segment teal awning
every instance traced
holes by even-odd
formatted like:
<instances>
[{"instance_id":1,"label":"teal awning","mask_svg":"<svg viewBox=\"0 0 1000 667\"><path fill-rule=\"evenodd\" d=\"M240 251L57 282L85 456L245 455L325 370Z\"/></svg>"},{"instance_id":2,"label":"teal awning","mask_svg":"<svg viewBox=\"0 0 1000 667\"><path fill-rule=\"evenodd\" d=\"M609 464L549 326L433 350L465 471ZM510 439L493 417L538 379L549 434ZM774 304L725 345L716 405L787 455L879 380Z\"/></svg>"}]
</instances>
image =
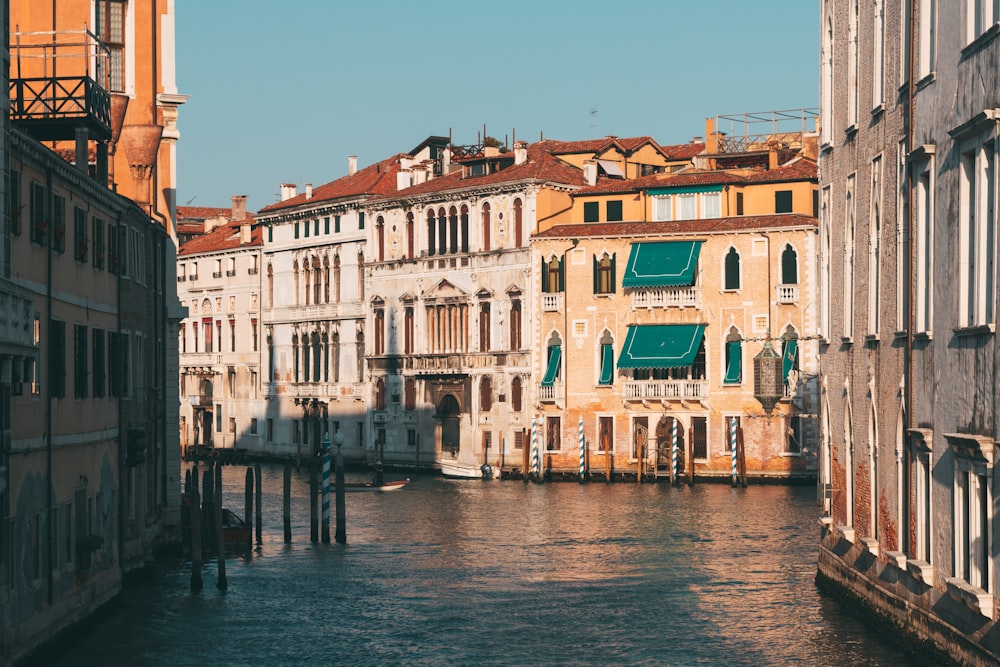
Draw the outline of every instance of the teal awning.
<instances>
[{"instance_id":1,"label":"teal awning","mask_svg":"<svg viewBox=\"0 0 1000 667\"><path fill-rule=\"evenodd\" d=\"M554 346L549 349L549 356L548 363L541 385L544 386L552 386L559 369L561 353L561 347Z\"/></svg>"},{"instance_id":2,"label":"teal awning","mask_svg":"<svg viewBox=\"0 0 1000 667\"><path fill-rule=\"evenodd\" d=\"M785 342L785 347L783 355L783 377L786 381L789 373L793 368L797 368L797 339L787 339Z\"/></svg>"},{"instance_id":3,"label":"teal awning","mask_svg":"<svg viewBox=\"0 0 1000 667\"><path fill-rule=\"evenodd\" d=\"M692 365L701 345L705 327L701 324L660 324L656 325L629 325L627 336L618 360L618 368L666 368L683 367Z\"/></svg>"},{"instance_id":4,"label":"teal awning","mask_svg":"<svg viewBox=\"0 0 1000 667\"><path fill-rule=\"evenodd\" d=\"M706 193L721 192L724 187L722 183L715 185L687 186L678 187L652 188L648 190L648 195L664 195L685 194Z\"/></svg>"},{"instance_id":5,"label":"teal awning","mask_svg":"<svg viewBox=\"0 0 1000 667\"><path fill-rule=\"evenodd\" d=\"M613 349L612 344L608 343L602 345L601 364L601 369L599 381L599 385L608 385L612 384L614 367L613 362Z\"/></svg>"},{"instance_id":6,"label":"teal awning","mask_svg":"<svg viewBox=\"0 0 1000 667\"><path fill-rule=\"evenodd\" d=\"M632 245L627 266L623 276L622 287L657 287L693 285L702 241L675 241L664 242L636 243Z\"/></svg>"}]
</instances>

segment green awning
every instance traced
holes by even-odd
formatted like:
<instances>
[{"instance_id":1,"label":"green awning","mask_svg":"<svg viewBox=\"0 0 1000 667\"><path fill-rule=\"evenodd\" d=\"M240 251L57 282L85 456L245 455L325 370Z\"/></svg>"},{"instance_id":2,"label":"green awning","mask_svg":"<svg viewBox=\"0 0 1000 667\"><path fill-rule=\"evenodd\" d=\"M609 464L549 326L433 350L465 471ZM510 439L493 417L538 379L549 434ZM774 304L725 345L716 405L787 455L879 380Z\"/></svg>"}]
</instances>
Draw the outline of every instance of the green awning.
<instances>
[{"instance_id":1,"label":"green awning","mask_svg":"<svg viewBox=\"0 0 1000 667\"><path fill-rule=\"evenodd\" d=\"M786 381L789 373L792 369L797 367L797 339L787 339L785 342L785 347L783 355L783 377Z\"/></svg>"},{"instance_id":2,"label":"green awning","mask_svg":"<svg viewBox=\"0 0 1000 667\"><path fill-rule=\"evenodd\" d=\"M561 353L561 347L557 346L549 347L549 356L548 363L541 385L544 386L552 386L559 369Z\"/></svg>"},{"instance_id":3,"label":"green awning","mask_svg":"<svg viewBox=\"0 0 1000 667\"><path fill-rule=\"evenodd\" d=\"M742 378L741 371L742 350L740 340L726 342L727 356L727 367L724 382L728 384L740 383Z\"/></svg>"},{"instance_id":4,"label":"green awning","mask_svg":"<svg viewBox=\"0 0 1000 667\"><path fill-rule=\"evenodd\" d=\"M660 324L656 325L629 325L627 336L618 360L618 368L666 368L683 367L692 365L701 345L705 327L701 324Z\"/></svg>"},{"instance_id":5,"label":"green awning","mask_svg":"<svg viewBox=\"0 0 1000 667\"><path fill-rule=\"evenodd\" d=\"M601 365L601 371L599 381L599 385L608 385L612 384L614 367L613 362L613 348L610 343L602 344Z\"/></svg>"},{"instance_id":6,"label":"green awning","mask_svg":"<svg viewBox=\"0 0 1000 667\"><path fill-rule=\"evenodd\" d=\"M622 283L623 287L659 287L693 285L702 241L674 241L666 242L634 243L632 247Z\"/></svg>"}]
</instances>

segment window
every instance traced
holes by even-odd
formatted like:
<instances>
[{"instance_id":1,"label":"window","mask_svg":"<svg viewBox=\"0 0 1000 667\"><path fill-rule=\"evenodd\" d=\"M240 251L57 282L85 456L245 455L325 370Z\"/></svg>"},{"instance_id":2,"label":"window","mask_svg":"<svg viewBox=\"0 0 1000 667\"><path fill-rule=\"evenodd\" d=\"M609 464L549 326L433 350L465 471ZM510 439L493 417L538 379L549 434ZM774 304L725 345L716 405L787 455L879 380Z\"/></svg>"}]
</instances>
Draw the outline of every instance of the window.
<instances>
[{"instance_id":1,"label":"window","mask_svg":"<svg viewBox=\"0 0 1000 667\"><path fill-rule=\"evenodd\" d=\"M386 387L384 379L378 378L375 383L375 410L386 410Z\"/></svg>"},{"instance_id":2,"label":"window","mask_svg":"<svg viewBox=\"0 0 1000 667\"><path fill-rule=\"evenodd\" d=\"M783 285L793 285L798 284L797 259L797 254L794 248L790 244L786 244L781 257L781 277Z\"/></svg>"},{"instance_id":3,"label":"window","mask_svg":"<svg viewBox=\"0 0 1000 667\"><path fill-rule=\"evenodd\" d=\"M320 222L318 218L313 221L314 229L314 235L317 236L320 234Z\"/></svg>"},{"instance_id":4,"label":"window","mask_svg":"<svg viewBox=\"0 0 1000 667\"><path fill-rule=\"evenodd\" d=\"M802 443L804 418L799 415L793 415L786 416L785 443L785 453L798 454L803 452Z\"/></svg>"},{"instance_id":5,"label":"window","mask_svg":"<svg viewBox=\"0 0 1000 667\"><path fill-rule=\"evenodd\" d=\"M546 350L546 370L541 383L543 387L551 387L560 377L561 342L556 336L549 341Z\"/></svg>"},{"instance_id":6,"label":"window","mask_svg":"<svg viewBox=\"0 0 1000 667\"><path fill-rule=\"evenodd\" d=\"M701 218L716 218L721 217L721 192L715 192L713 193L705 193L701 195L701 201L702 209Z\"/></svg>"},{"instance_id":7,"label":"window","mask_svg":"<svg viewBox=\"0 0 1000 667\"><path fill-rule=\"evenodd\" d=\"M480 410L483 412L489 412L492 408L492 403L493 399L492 392L492 380L490 376L486 375L480 380Z\"/></svg>"},{"instance_id":8,"label":"window","mask_svg":"<svg viewBox=\"0 0 1000 667\"><path fill-rule=\"evenodd\" d=\"M491 349L490 342L491 333L490 312L490 304L487 302L481 302L479 312L479 344L481 352L486 352Z\"/></svg>"},{"instance_id":9,"label":"window","mask_svg":"<svg viewBox=\"0 0 1000 667\"><path fill-rule=\"evenodd\" d=\"M788 213L793 211L792 191L788 190L784 191L775 191L775 213Z\"/></svg>"},{"instance_id":10,"label":"window","mask_svg":"<svg viewBox=\"0 0 1000 667\"><path fill-rule=\"evenodd\" d=\"M509 344L512 351L520 350L522 347L521 333L522 329L522 318L521 301L516 299L511 301L511 308L509 316L510 338Z\"/></svg>"},{"instance_id":11,"label":"window","mask_svg":"<svg viewBox=\"0 0 1000 667\"><path fill-rule=\"evenodd\" d=\"M324 234L330 234L330 218L331 217L327 216L323 218L324 232Z\"/></svg>"},{"instance_id":12,"label":"window","mask_svg":"<svg viewBox=\"0 0 1000 667\"><path fill-rule=\"evenodd\" d=\"M252 344L252 351L258 351L258 336L257 319L252 317L250 321L251 325L250 328L251 332Z\"/></svg>"},{"instance_id":13,"label":"window","mask_svg":"<svg viewBox=\"0 0 1000 667\"><path fill-rule=\"evenodd\" d=\"M831 195L830 186L822 190L819 222L820 230L819 242L820 246L819 287L819 334L826 337L831 336L832 296L832 246Z\"/></svg>"},{"instance_id":14,"label":"window","mask_svg":"<svg viewBox=\"0 0 1000 667\"><path fill-rule=\"evenodd\" d=\"M602 453L608 453L614 451L614 417L610 416L602 416L598 418L598 433L597 452Z\"/></svg>"},{"instance_id":15,"label":"window","mask_svg":"<svg viewBox=\"0 0 1000 667\"><path fill-rule=\"evenodd\" d=\"M606 202L606 220L610 222L623 220L622 200L610 200Z\"/></svg>"},{"instance_id":16,"label":"window","mask_svg":"<svg viewBox=\"0 0 1000 667\"><path fill-rule=\"evenodd\" d=\"M961 158L960 183L960 248L958 272L960 293L959 322L961 326L977 326L994 322L996 238L995 203L996 174L995 169L995 140L990 140L963 152Z\"/></svg>"},{"instance_id":17,"label":"window","mask_svg":"<svg viewBox=\"0 0 1000 667\"><path fill-rule=\"evenodd\" d=\"M584 212L584 222L599 222L599 202L585 202L583 206Z\"/></svg>"},{"instance_id":18,"label":"window","mask_svg":"<svg viewBox=\"0 0 1000 667\"><path fill-rule=\"evenodd\" d=\"M88 334L86 325L74 325L74 397L80 399L88 397Z\"/></svg>"},{"instance_id":19,"label":"window","mask_svg":"<svg viewBox=\"0 0 1000 667\"><path fill-rule=\"evenodd\" d=\"M652 212L654 221L669 221L673 219L672 210L672 198L669 195L665 196L655 196L652 198L653 208Z\"/></svg>"},{"instance_id":20,"label":"window","mask_svg":"<svg viewBox=\"0 0 1000 667\"><path fill-rule=\"evenodd\" d=\"M30 222L31 242L45 246L48 242L49 224L46 213L46 196L45 188L42 184L32 181L30 188Z\"/></svg>"},{"instance_id":21,"label":"window","mask_svg":"<svg viewBox=\"0 0 1000 667\"><path fill-rule=\"evenodd\" d=\"M489 203L484 203L482 208L481 221L482 247L483 251L489 251L491 248L491 209Z\"/></svg>"},{"instance_id":22,"label":"window","mask_svg":"<svg viewBox=\"0 0 1000 667\"><path fill-rule=\"evenodd\" d=\"M936 15L936 8L937 0L919 0L918 18L919 24L918 51L918 80L922 79L932 73L935 67Z\"/></svg>"},{"instance_id":23,"label":"window","mask_svg":"<svg viewBox=\"0 0 1000 667\"><path fill-rule=\"evenodd\" d=\"M790 373L799 371L799 366L798 335L790 326L786 331L782 338L783 378L785 385L785 392L787 396L790 391L790 384L795 378L790 379Z\"/></svg>"},{"instance_id":24,"label":"window","mask_svg":"<svg viewBox=\"0 0 1000 667\"><path fill-rule=\"evenodd\" d=\"M231 435L236 433L236 421L235 417L229 417L228 422L228 431Z\"/></svg>"},{"instance_id":25,"label":"window","mask_svg":"<svg viewBox=\"0 0 1000 667\"><path fill-rule=\"evenodd\" d=\"M845 203L846 223L844 230L843 265L843 325L842 336L847 339L853 338L854 320L854 256L856 232L855 185L855 177L852 175L848 177Z\"/></svg>"},{"instance_id":26,"label":"window","mask_svg":"<svg viewBox=\"0 0 1000 667\"><path fill-rule=\"evenodd\" d=\"M736 192L736 215L740 216L744 215L744 194L741 192Z\"/></svg>"},{"instance_id":27,"label":"window","mask_svg":"<svg viewBox=\"0 0 1000 667\"><path fill-rule=\"evenodd\" d=\"M124 52L125 32L126 0L97 0L94 7L95 15L95 32L109 51L108 63L98 63L99 83L113 93L125 93L125 56ZM106 76L107 80L102 79Z\"/></svg>"},{"instance_id":28,"label":"window","mask_svg":"<svg viewBox=\"0 0 1000 667\"><path fill-rule=\"evenodd\" d=\"M265 437L268 442L273 442L273 431L274 427L273 418L266 418L266 430Z\"/></svg>"},{"instance_id":29,"label":"window","mask_svg":"<svg viewBox=\"0 0 1000 667\"><path fill-rule=\"evenodd\" d=\"M741 286L740 263L740 255L734 247L731 247L725 257L724 278L724 290L739 290Z\"/></svg>"},{"instance_id":30,"label":"window","mask_svg":"<svg viewBox=\"0 0 1000 667\"><path fill-rule=\"evenodd\" d=\"M975 436L947 435L948 440L956 454L953 487L953 506L954 576L983 591L990 591L989 573L991 540L990 531L990 479L993 471L974 454L982 451Z\"/></svg>"},{"instance_id":31,"label":"window","mask_svg":"<svg viewBox=\"0 0 1000 667\"><path fill-rule=\"evenodd\" d=\"M742 381L742 371L741 367L742 357L742 339L735 327L730 329L726 339L725 352L725 375L723 381L726 384L740 384Z\"/></svg>"},{"instance_id":32,"label":"window","mask_svg":"<svg viewBox=\"0 0 1000 667\"><path fill-rule=\"evenodd\" d=\"M358 230L365 230L365 212L358 212Z\"/></svg>"},{"instance_id":33,"label":"window","mask_svg":"<svg viewBox=\"0 0 1000 667\"><path fill-rule=\"evenodd\" d=\"M77 261L86 262L88 258L89 245L88 241L86 225L86 213L81 207L74 207L74 233L75 251L74 256Z\"/></svg>"},{"instance_id":34,"label":"window","mask_svg":"<svg viewBox=\"0 0 1000 667\"><path fill-rule=\"evenodd\" d=\"M883 104L884 96L885 32L885 0L874 0L873 33L872 76L872 108L878 108Z\"/></svg>"},{"instance_id":35,"label":"window","mask_svg":"<svg viewBox=\"0 0 1000 667\"><path fill-rule=\"evenodd\" d=\"M859 0L850 0L850 9L847 39L848 47L847 123L849 128L856 128L858 124L859 74L859 40L858 36L859 24Z\"/></svg>"},{"instance_id":36,"label":"window","mask_svg":"<svg viewBox=\"0 0 1000 667\"><path fill-rule=\"evenodd\" d=\"M93 385L93 394L94 398L104 398L106 391L106 373L105 342L105 334L104 330L95 328L93 331L92 341L92 359L93 371L92 375Z\"/></svg>"},{"instance_id":37,"label":"window","mask_svg":"<svg viewBox=\"0 0 1000 667\"><path fill-rule=\"evenodd\" d=\"M295 221L294 226L294 239L299 239L300 235L300 223Z\"/></svg>"},{"instance_id":38,"label":"window","mask_svg":"<svg viewBox=\"0 0 1000 667\"><path fill-rule=\"evenodd\" d=\"M376 222L377 258L379 262L385 262L385 225L383 216L378 216Z\"/></svg>"},{"instance_id":39,"label":"window","mask_svg":"<svg viewBox=\"0 0 1000 667\"><path fill-rule=\"evenodd\" d=\"M696 459L708 459L707 417L703 417L693 416L691 427L693 435L692 439L693 449L693 457Z\"/></svg>"},{"instance_id":40,"label":"window","mask_svg":"<svg viewBox=\"0 0 1000 667\"><path fill-rule=\"evenodd\" d=\"M614 376L614 362L613 339L609 331L605 331L600 341L600 346L599 350L600 358L600 374L598 380L598 385L609 385L613 384Z\"/></svg>"},{"instance_id":41,"label":"window","mask_svg":"<svg viewBox=\"0 0 1000 667\"><path fill-rule=\"evenodd\" d=\"M413 259L415 254L415 238L414 217L412 212L408 212L406 218L406 257L409 259Z\"/></svg>"},{"instance_id":42,"label":"window","mask_svg":"<svg viewBox=\"0 0 1000 667\"><path fill-rule=\"evenodd\" d=\"M1000 3L996 0L966 0L966 43L970 43L1000 20Z\"/></svg>"},{"instance_id":43,"label":"window","mask_svg":"<svg viewBox=\"0 0 1000 667\"><path fill-rule=\"evenodd\" d=\"M871 175L870 216L869 227L867 296L868 306L868 335L877 336L880 330L881 253L881 159L877 158L872 162Z\"/></svg>"},{"instance_id":44,"label":"window","mask_svg":"<svg viewBox=\"0 0 1000 667\"><path fill-rule=\"evenodd\" d=\"M515 376L511 382L511 409L515 412L520 412L522 409L523 387L522 381L519 376Z\"/></svg>"},{"instance_id":45,"label":"window","mask_svg":"<svg viewBox=\"0 0 1000 667\"><path fill-rule=\"evenodd\" d=\"M334 233L340 233L341 229L341 215L334 215Z\"/></svg>"},{"instance_id":46,"label":"window","mask_svg":"<svg viewBox=\"0 0 1000 667\"><path fill-rule=\"evenodd\" d=\"M406 378L404 385L404 410L412 411L416 409L416 381L412 378Z\"/></svg>"},{"instance_id":47,"label":"window","mask_svg":"<svg viewBox=\"0 0 1000 667\"><path fill-rule=\"evenodd\" d=\"M514 246L519 248L523 246L523 208L521 200L519 198L514 200L514 216L515 220L514 231Z\"/></svg>"},{"instance_id":48,"label":"window","mask_svg":"<svg viewBox=\"0 0 1000 667\"><path fill-rule=\"evenodd\" d=\"M594 294L610 294L615 292L616 271L615 264L615 256L605 253L599 258L595 255L593 259L593 264Z\"/></svg>"},{"instance_id":49,"label":"window","mask_svg":"<svg viewBox=\"0 0 1000 667\"><path fill-rule=\"evenodd\" d=\"M558 451L562 449L561 444L561 417L546 417L546 427L545 442L547 451Z\"/></svg>"},{"instance_id":50,"label":"window","mask_svg":"<svg viewBox=\"0 0 1000 667\"><path fill-rule=\"evenodd\" d=\"M414 309L411 305L404 308L404 343L403 352L407 355L413 354L414 350Z\"/></svg>"},{"instance_id":51,"label":"window","mask_svg":"<svg viewBox=\"0 0 1000 667\"><path fill-rule=\"evenodd\" d=\"M250 421L249 433L252 435L258 435L258 422L257 418L251 418Z\"/></svg>"},{"instance_id":52,"label":"window","mask_svg":"<svg viewBox=\"0 0 1000 667\"><path fill-rule=\"evenodd\" d=\"M543 259L542 273L543 279L542 291L545 293L555 293L562 292L564 288L563 283L564 276L562 264L558 257L553 256L550 260L546 261Z\"/></svg>"},{"instance_id":53,"label":"window","mask_svg":"<svg viewBox=\"0 0 1000 667\"><path fill-rule=\"evenodd\" d=\"M675 210L677 220L691 220L697 218L697 210L696 212L697 200L695 194L680 194L675 197L676 201Z\"/></svg>"},{"instance_id":54,"label":"window","mask_svg":"<svg viewBox=\"0 0 1000 667\"><path fill-rule=\"evenodd\" d=\"M913 168L917 171L915 188L916 224L916 320L915 327L917 333L928 333L932 330L933 310L934 259L934 181L933 152L924 154L924 158L915 163Z\"/></svg>"},{"instance_id":55,"label":"window","mask_svg":"<svg viewBox=\"0 0 1000 667\"><path fill-rule=\"evenodd\" d=\"M65 365L66 361L65 352L65 333L66 327L65 322L54 320L49 320L49 355L48 359L49 369L49 381L50 395L54 398L65 398Z\"/></svg>"},{"instance_id":56,"label":"window","mask_svg":"<svg viewBox=\"0 0 1000 667\"><path fill-rule=\"evenodd\" d=\"M93 254L92 256L94 269L103 269L105 264L105 245L104 241L105 229L105 223L101 218L95 217L92 219L93 233Z\"/></svg>"},{"instance_id":57,"label":"window","mask_svg":"<svg viewBox=\"0 0 1000 667\"><path fill-rule=\"evenodd\" d=\"M374 326L375 330L374 347L374 355L383 355L385 352L385 313L384 309L376 309L374 315Z\"/></svg>"},{"instance_id":58,"label":"window","mask_svg":"<svg viewBox=\"0 0 1000 667\"><path fill-rule=\"evenodd\" d=\"M932 458L931 443L933 439L933 432L915 428L911 433L911 444L912 492L915 498L914 536L908 555L916 559L928 563L932 563L931 538L931 499L932 489L931 466Z\"/></svg>"}]
</instances>

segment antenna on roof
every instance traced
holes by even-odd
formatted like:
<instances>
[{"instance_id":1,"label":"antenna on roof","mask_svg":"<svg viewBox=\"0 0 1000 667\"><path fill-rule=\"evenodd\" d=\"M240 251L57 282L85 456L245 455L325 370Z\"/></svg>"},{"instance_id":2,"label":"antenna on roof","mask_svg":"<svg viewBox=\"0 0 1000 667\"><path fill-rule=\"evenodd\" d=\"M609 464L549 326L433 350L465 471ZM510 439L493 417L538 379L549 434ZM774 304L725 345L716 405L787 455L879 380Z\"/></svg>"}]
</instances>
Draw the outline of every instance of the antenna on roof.
<instances>
[{"instance_id":1,"label":"antenna on roof","mask_svg":"<svg viewBox=\"0 0 1000 667\"><path fill-rule=\"evenodd\" d=\"M596 124L596 116L598 112L597 108L592 108L589 113L591 117L590 124L590 128L593 134L595 130Z\"/></svg>"},{"instance_id":2,"label":"antenna on roof","mask_svg":"<svg viewBox=\"0 0 1000 667\"><path fill-rule=\"evenodd\" d=\"M193 197L185 203L185 206L190 206L193 201L197 198L197 195L196 195Z\"/></svg>"}]
</instances>

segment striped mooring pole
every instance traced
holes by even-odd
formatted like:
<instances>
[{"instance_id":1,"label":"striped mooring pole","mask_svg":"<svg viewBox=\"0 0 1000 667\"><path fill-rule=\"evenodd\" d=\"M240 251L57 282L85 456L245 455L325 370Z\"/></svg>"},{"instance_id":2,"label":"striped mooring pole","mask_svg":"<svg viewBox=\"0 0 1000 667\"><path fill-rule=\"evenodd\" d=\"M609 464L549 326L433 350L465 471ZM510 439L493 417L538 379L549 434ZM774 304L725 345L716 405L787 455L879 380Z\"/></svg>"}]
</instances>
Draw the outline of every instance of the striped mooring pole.
<instances>
[{"instance_id":1,"label":"striped mooring pole","mask_svg":"<svg viewBox=\"0 0 1000 667\"><path fill-rule=\"evenodd\" d=\"M579 433L579 474L581 483L585 478L585 444L582 414L579 419L579 425L578 429Z\"/></svg>"},{"instance_id":2,"label":"striped mooring pole","mask_svg":"<svg viewBox=\"0 0 1000 667\"><path fill-rule=\"evenodd\" d=\"M533 416L532 421L532 448L531 473L535 480L537 481L540 471L538 445L538 435L537 416Z\"/></svg>"},{"instance_id":3,"label":"striped mooring pole","mask_svg":"<svg viewBox=\"0 0 1000 667\"><path fill-rule=\"evenodd\" d=\"M735 417L732 416L730 424L730 438L732 474L732 484L734 487L737 483L738 474L737 469L737 422Z\"/></svg>"},{"instance_id":4,"label":"striped mooring pole","mask_svg":"<svg viewBox=\"0 0 1000 667\"><path fill-rule=\"evenodd\" d=\"M672 424L672 482L677 483L678 479L678 420L674 416Z\"/></svg>"},{"instance_id":5,"label":"striped mooring pole","mask_svg":"<svg viewBox=\"0 0 1000 667\"><path fill-rule=\"evenodd\" d=\"M328 435L322 440L322 516L321 520L322 528L322 543L330 543L330 475L331 465L330 448L331 442Z\"/></svg>"}]
</instances>

